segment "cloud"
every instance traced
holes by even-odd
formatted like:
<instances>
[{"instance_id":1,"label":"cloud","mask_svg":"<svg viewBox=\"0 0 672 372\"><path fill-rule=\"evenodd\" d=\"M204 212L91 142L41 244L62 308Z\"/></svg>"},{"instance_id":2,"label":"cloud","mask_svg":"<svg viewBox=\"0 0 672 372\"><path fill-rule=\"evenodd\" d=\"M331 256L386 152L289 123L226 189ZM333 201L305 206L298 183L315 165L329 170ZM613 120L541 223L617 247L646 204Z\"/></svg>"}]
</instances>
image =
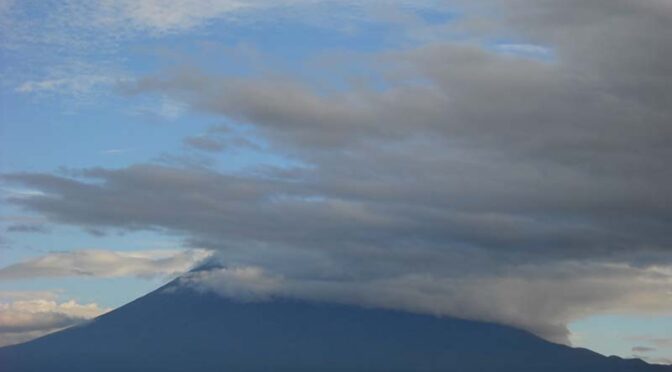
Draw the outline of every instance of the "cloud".
<instances>
[{"instance_id":1,"label":"cloud","mask_svg":"<svg viewBox=\"0 0 672 372\"><path fill-rule=\"evenodd\" d=\"M655 348L644 346L636 346L631 348L634 353L645 353L650 352L658 350Z\"/></svg>"},{"instance_id":2,"label":"cloud","mask_svg":"<svg viewBox=\"0 0 672 372\"><path fill-rule=\"evenodd\" d=\"M550 58L552 55L552 51L545 47L537 45L527 44L508 44L500 44L496 46L496 50L508 53L517 54L524 56L528 56L540 58Z\"/></svg>"},{"instance_id":3,"label":"cloud","mask_svg":"<svg viewBox=\"0 0 672 372\"><path fill-rule=\"evenodd\" d=\"M26 74L22 73L18 70L8 83L13 84L13 91L19 94L44 97L63 96L76 99L83 102L92 98L101 96L119 83L129 80L129 76L123 70L108 63L96 63L83 59L66 59L62 61L53 60L43 66L35 61L38 69ZM31 60L39 57L32 56L21 57ZM12 65L16 68L20 70L21 66ZM12 53L19 53L17 50Z\"/></svg>"},{"instance_id":4,"label":"cloud","mask_svg":"<svg viewBox=\"0 0 672 372\"><path fill-rule=\"evenodd\" d=\"M213 270L201 270L189 273L183 276L179 279L182 284L205 292L213 291L218 294L234 299L242 301L266 301L270 300L272 295L278 295L282 293L280 288L283 280L282 278L269 276L261 267L242 267L224 268Z\"/></svg>"},{"instance_id":5,"label":"cloud","mask_svg":"<svg viewBox=\"0 0 672 372\"><path fill-rule=\"evenodd\" d=\"M108 155L119 155L128 153L133 151L135 149L131 148L112 148L114 149L109 149L100 151L101 154Z\"/></svg>"},{"instance_id":6,"label":"cloud","mask_svg":"<svg viewBox=\"0 0 672 372\"><path fill-rule=\"evenodd\" d=\"M241 149L260 150L263 148L251 140L242 137L224 138L223 137L214 135L210 133L210 134L187 137L183 140L184 145L191 148L203 151L216 153L228 150L237 150Z\"/></svg>"},{"instance_id":7,"label":"cloud","mask_svg":"<svg viewBox=\"0 0 672 372\"><path fill-rule=\"evenodd\" d=\"M74 102L76 106L92 102L91 97L109 103L115 98L112 94L114 85L128 79L134 72L122 51L130 52L128 46L139 40L151 42L175 35L204 35L213 33L213 25L236 27L242 24L268 24L291 20L331 29L344 27L341 21L334 22L332 9L339 8L341 13L353 18L363 15L370 6L375 6L379 1L287 0L204 0L196 2L181 0L92 0L47 0L33 3L6 1L0 7L0 27L2 31L0 45L8 67L4 85L18 93L53 98L64 98ZM181 115L182 107L167 101L153 107L142 107L137 110L161 118L172 120ZM406 6L421 6L434 1L399 1L393 2Z\"/></svg>"},{"instance_id":8,"label":"cloud","mask_svg":"<svg viewBox=\"0 0 672 372\"><path fill-rule=\"evenodd\" d=\"M53 4L44 4L43 6L52 5L52 19L48 20L69 28L88 28L110 33L117 32L122 36L130 32L140 32L152 34L156 36L169 33L184 32L207 25L215 20L222 19L238 20L246 14L253 14L257 20L266 11L273 9L279 11L290 9L295 10L323 4L347 5L354 9L361 5L370 4L376 5L377 1L363 0L334 1L328 0L203 0L196 3L186 0L98 0L92 1L69 0ZM431 3L427 1L412 1L394 1L395 4L416 5ZM18 7L3 6L2 10L7 14Z\"/></svg>"},{"instance_id":9,"label":"cloud","mask_svg":"<svg viewBox=\"0 0 672 372\"><path fill-rule=\"evenodd\" d=\"M216 153L231 150L240 150L245 149L258 151L263 150L262 146L256 142L246 134L229 127L223 126L214 126L209 128L207 132L194 136L188 136L183 139L183 144L189 148L202 151Z\"/></svg>"},{"instance_id":10,"label":"cloud","mask_svg":"<svg viewBox=\"0 0 672 372\"><path fill-rule=\"evenodd\" d=\"M669 289L672 263L670 220L672 174L666 161L672 157L670 57L672 53L669 6L657 1L604 1L514 0L495 13L496 3L482 2L496 17L475 14L449 28L437 28L432 41L370 53L347 53L347 63L365 67L369 78L359 79L335 67L315 71L328 76L346 76L336 86L292 76L254 74L250 77L230 76L190 67L150 75L124 86L125 94L165 96L197 112L211 114L249 129L277 153L301 160L299 166L227 174L205 166L138 164L118 169L92 168L67 176L38 173L14 173L4 179L40 192L8 199L11 203L48 217L51 221L89 228L158 229L184 235L192 246L213 248L230 269L202 279L216 292L246 296L259 291L262 298L282 295L340 301L483 319L521 326L558 341L566 335L565 323L582 317L607 312L670 313ZM553 52L551 58L533 58L492 48L492 34L510 36L517 51L539 45ZM468 27L473 37L451 38ZM184 142L195 147L191 135Z\"/></svg>"},{"instance_id":11,"label":"cloud","mask_svg":"<svg viewBox=\"0 0 672 372\"><path fill-rule=\"evenodd\" d=\"M237 266L190 273L180 279L182 285L204 291L213 292L229 298L245 301L266 301L276 297L285 297L405 310L436 315L448 315L512 325L531 330L553 341L568 343L566 325L569 321L605 311L613 313L635 313L639 312L669 314L672 307L672 296L660 296L672 282L672 276L659 277L659 271L652 269L636 269L620 266L563 263L538 267L517 268L515 272L485 276L479 272L467 278L463 275L451 276L425 273L413 273L384 278L317 278L313 275L309 277L305 270L292 273L276 273L257 266Z\"/></svg>"},{"instance_id":12,"label":"cloud","mask_svg":"<svg viewBox=\"0 0 672 372\"><path fill-rule=\"evenodd\" d=\"M664 338L648 336L637 336L633 337L628 338L632 341L635 341L641 343L650 345L655 348L658 349L668 348L672 348L672 338Z\"/></svg>"},{"instance_id":13,"label":"cloud","mask_svg":"<svg viewBox=\"0 0 672 372\"><path fill-rule=\"evenodd\" d=\"M160 33L183 30L203 25L211 20L244 11L259 10L267 8L289 6L308 2L299 0L272 1L264 0L244 0L240 1L224 0L207 0L196 3L183 0L175 0L163 1L151 0L129 1L101 1L96 10L98 16L97 21L104 25L120 25L124 23L130 23L133 27L143 30Z\"/></svg>"},{"instance_id":14,"label":"cloud","mask_svg":"<svg viewBox=\"0 0 672 372\"><path fill-rule=\"evenodd\" d=\"M82 322L100 315L110 310L102 308L95 303L85 304L80 304L72 300L64 302L57 302L55 293L47 292L1 292L0 297L0 346L8 345L22 342L62 329Z\"/></svg>"},{"instance_id":15,"label":"cloud","mask_svg":"<svg viewBox=\"0 0 672 372\"><path fill-rule=\"evenodd\" d=\"M36 4L23 4L17 3L1 6L1 25L5 34L1 45L7 48L15 48L35 44L69 46L81 51L81 47L89 48L95 46L96 41L104 43L100 46L115 48L120 40L126 40L139 37L160 37L168 34L183 33L204 27L218 19L238 20L246 14L254 14L257 19L267 10L293 8L326 2L311 0L203 0L196 3L184 0L96 0L92 1L74 0L58 1L49 0ZM49 9L48 17L40 15ZM358 4L358 0L349 3ZM43 31L52 31L47 35Z\"/></svg>"},{"instance_id":16,"label":"cloud","mask_svg":"<svg viewBox=\"0 0 672 372\"><path fill-rule=\"evenodd\" d=\"M12 224L6 228L7 233L8 232L31 233L46 233L49 231L44 225L38 224Z\"/></svg>"},{"instance_id":17,"label":"cloud","mask_svg":"<svg viewBox=\"0 0 672 372\"><path fill-rule=\"evenodd\" d=\"M652 338L654 339L650 339L650 342L657 346L661 348L666 347L672 348L672 338Z\"/></svg>"},{"instance_id":18,"label":"cloud","mask_svg":"<svg viewBox=\"0 0 672 372\"><path fill-rule=\"evenodd\" d=\"M210 137L201 135L202 136L198 136L186 137L183 142L187 146L196 149L204 151L213 152L221 152L226 148L226 144L219 140L211 138Z\"/></svg>"},{"instance_id":19,"label":"cloud","mask_svg":"<svg viewBox=\"0 0 672 372\"><path fill-rule=\"evenodd\" d=\"M280 7L285 7L307 2L299 0L272 1L258 0L204 0L196 3L182 0L157 1L153 0L127 1L96 0L92 1L72 0L48 0L38 3L10 2L4 1L0 9L0 27L2 31L0 46L7 61L8 71L4 84L10 85L16 93L46 96L61 96L81 101L109 93L114 85L127 78L128 71L117 52L130 40L160 38L166 35L201 29L214 20L233 17L242 13ZM162 116L173 118L179 115L180 108L165 101L156 111Z\"/></svg>"},{"instance_id":20,"label":"cloud","mask_svg":"<svg viewBox=\"0 0 672 372\"><path fill-rule=\"evenodd\" d=\"M97 76L80 75L67 78L56 79L37 81L28 81L23 83L15 89L20 93L27 93L50 92L58 91L62 92L66 91L72 94L82 94L91 90L98 85L112 85L115 81L115 79L104 76Z\"/></svg>"},{"instance_id":21,"label":"cloud","mask_svg":"<svg viewBox=\"0 0 672 372\"><path fill-rule=\"evenodd\" d=\"M208 251L200 250L190 250L184 251L168 250L127 251L82 250L78 251L56 252L23 262L10 265L0 269L0 280L14 280L44 277L90 276L99 277L119 277L132 276L146 278L176 274L186 271L209 255Z\"/></svg>"},{"instance_id":22,"label":"cloud","mask_svg":"<svg viewBox=\"0 0 672 372\"><path fill-rule=\"evenodd\" d=\"M632 348L633 357L640 358L648 363L669 365L672 364L672 359L669 358L669 352L672 351L672 338L665 338L646 336L630 337L630 340L643 344Z\"/></svg>"}]
</instances>

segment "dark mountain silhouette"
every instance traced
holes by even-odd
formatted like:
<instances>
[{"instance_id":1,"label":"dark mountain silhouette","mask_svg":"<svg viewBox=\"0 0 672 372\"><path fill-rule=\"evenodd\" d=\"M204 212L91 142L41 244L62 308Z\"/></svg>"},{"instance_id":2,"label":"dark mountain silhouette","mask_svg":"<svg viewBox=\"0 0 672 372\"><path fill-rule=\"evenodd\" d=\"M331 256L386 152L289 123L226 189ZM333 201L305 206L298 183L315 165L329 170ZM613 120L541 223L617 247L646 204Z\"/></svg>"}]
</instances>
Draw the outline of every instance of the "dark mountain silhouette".
<instances>
[{"instance_id":1,"label":"dark mountain silhouette","mask_svg":"<svg viewBox=\"0 0 672 372\"><path fill-rule=\"evenodd\" d=\"M648 365L640 360L626 360L614 357L605 357L585 349L577 349L547 342L527 332L502 325L386 310L292 300L277 300L266 302L239 302L181 287L175 282L86 324L61 331L27 343L0 349L0 372L38 371L64 372L91 371L101 372L114 371L162 372L175 371L273 371L310 372L349 371L422 372L426 371L485 372L639 372L672 371L672 367Z\"/></svg>"}]
</instances>

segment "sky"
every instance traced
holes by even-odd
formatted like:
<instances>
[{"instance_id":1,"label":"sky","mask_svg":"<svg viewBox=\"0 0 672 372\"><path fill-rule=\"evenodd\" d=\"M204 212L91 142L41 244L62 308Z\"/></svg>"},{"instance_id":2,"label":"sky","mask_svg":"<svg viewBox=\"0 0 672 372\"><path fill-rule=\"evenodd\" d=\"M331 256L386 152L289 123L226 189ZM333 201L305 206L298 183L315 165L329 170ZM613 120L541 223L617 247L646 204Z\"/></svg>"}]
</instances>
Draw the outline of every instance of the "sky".
<instances>
[{"instance_id":1,"label":"sky","mask_svg":"<svg viewBox=\"0 0 672 372\"><path fill-rule=\"evenodd\" d=\"M332 0L97 0L0 1L0 345L25 341L91 318L129 302L208 259L222 261L223 269L184 282L223 296L253 300L288 297L397 309L501 323L523 328L549 340L655 363L672 363L672 173L666 161L672 158L672 3L667 0L482 0L478 1Z\"/></svg>"}]
</instances>

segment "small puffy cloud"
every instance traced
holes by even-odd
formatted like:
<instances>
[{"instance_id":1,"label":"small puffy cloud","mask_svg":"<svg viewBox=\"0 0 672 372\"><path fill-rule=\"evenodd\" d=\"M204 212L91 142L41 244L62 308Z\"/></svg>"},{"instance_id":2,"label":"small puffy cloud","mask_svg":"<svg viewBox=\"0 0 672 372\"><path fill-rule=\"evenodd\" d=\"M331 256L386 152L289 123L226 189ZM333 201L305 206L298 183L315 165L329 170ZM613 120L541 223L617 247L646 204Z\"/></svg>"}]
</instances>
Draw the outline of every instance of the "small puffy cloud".
<instances>
[{"instance_id":1,"label":"small puffy cloud","mask_svg":"<svg viewBox=\"0 0 672 372\"><path fill-rule=\"evenodd\" d=\"M0 269L0 280L6 280L27 279L41 277L92 276L97 277L118 277L131 276L145 278L181 273L189 269L209 255L208 251L195 249L183 251L179 250L118 251L98 250L84 250L52 253L29 260L4 267Z\"/></svg>"},{"instance_id":2,"label":"small puffy cloud","mask_svg":"<svg viewBox=\"0 0 672 372\"><path fill-rule=\"evenodd\" d=\"M8 304L2 304L0 307L0 332L24 332L45 329L45 330L62 328L71 324L78 319L87 319L98 315L103 311L94 303L82 305L72 300L63 303L59 303L55 301L40 299L29 300L18 301Z\"/></svg>"},{"instance_id":3,"label":"small puffy cloud","mask_svg":"<svg viewBox=\"0 0 672 372\"><path fill-rule=\"evenodd\" d=\"M100 315L110 310L93 303L81 304L73 300L62 302L58 301L56 293L50 292L0 292L0 346L8 345L23 342L82 322Z\"/></svg>"}]
</instances>

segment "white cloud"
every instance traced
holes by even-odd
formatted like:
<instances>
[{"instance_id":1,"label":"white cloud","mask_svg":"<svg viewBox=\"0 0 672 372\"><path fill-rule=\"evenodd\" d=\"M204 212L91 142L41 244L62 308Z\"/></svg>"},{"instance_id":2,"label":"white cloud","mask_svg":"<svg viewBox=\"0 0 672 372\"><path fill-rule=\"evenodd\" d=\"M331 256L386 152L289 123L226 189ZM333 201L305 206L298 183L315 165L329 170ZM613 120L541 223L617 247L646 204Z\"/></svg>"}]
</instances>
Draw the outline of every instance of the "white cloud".
<instances>
[{"instance_id":1,"label":"white cloud","mask_svg":"<svg viewBox=\"0 0 672 372\"><path fill-rule=\"evenodd\" d=\"M209 255L207 250L188 250L109 251L103 250L87 250L52 253L23 262L11 265L0 269L0 280L13 280L46 277L86 276L105 277L126 277L130 276L144 278L173 275L186 271ZM0 291L0 346L24 342L93 318L110 310L93 303L81 304L73 300L59 301L59 293L51 291Z\"/></svg>"},{"instance_id":2,"label":"white cloud","mask_svg":"<svg viewBox=\"0 0 672 372\"><path fill-rule=\"evenodd\" d=\"M159 250L135 251L84 250L52 253L23 262L14 264L0 269L0 280L11 280L44 277L88 276L101 277L120 277L131 276L145 278L181 273L189 269L209 255L208 251L195 249L197 250Z\"/></svg>"},{"instance_id":3,"label":"white cloud","mask_svg":"<svg viewBox=\"0 0 672 372\"><path fill-rule=\"evenodd\" d=\"M58 299L58 291L0 291L0 303L5 303L15 301L27 300L37 298L52 300Z\"/></svg>"},{"instance_id":4,"label":"white cloud","mask_svg":"<svg viewBox=\"0 0 672 372\"><path fill-rule=\"evenodd\" d=\"M552 55L552 51L550 48L538 45L531 44L509 43L502 44L496 45L495 50L506 53L523 56L531 57L544 58L548 58Z\"/></svg>"},{"instance_id":5,"label":"white cloud","mask_svg":"<svg viewBox=\"0 0 672 372\"><path fill-rule=\"evenodd\" d=\"M80 103L85 98L93 97L115 85L128 80L128 76L118 68L102 63L91 63L75 59L68 59L56 65L49 64L37 74L32 72L15 84L14 91L20 94L45 95L63 95L78 99Z\"/></svg>"},{"instance_id":6,"label":"white cloud","mask_svg":"<svg viewBox=\"0 0 672 372\"><path fill-rule=\"evenodd\" d=\"M0 6L0 10L9 17L3 23L3 29L16 26L6 38L18 42L50 41L56 43L66 41L81 41L85 38L99 38L103 36L122 38L126 36L140 34L147 37L147 33L157 35L175 32L182 32L206 24L212 20L229 16L245 11L261 10L327 1L311 0L202 0L198 1L182 0L96 0L92 1L74 0L63 0L54 2L46 1L38 4L15 6ZM28 27L19 23L16 18L22 16L27 12L43 11L49 9L49 17L41 18L41 23L33 25L42 30L47 29L54 32L50 34L39 35ZM100 34L86 35L75 33L82 30L97 31Z\"/></svg>"},{"instance_id":7,"label":"white cloud","mask_svg":"<svg viewBox=\"0 0 672 372\"><path fill-rule=\"evenodd\" d=\"M223 268L215 270L202 271L191 273L181 278L181 283L205 291L212 291L223 296L243 301L264 301L270 299L271 295L282 293L283 278L270 275L261 268L257 267L248 266L244 267Z\"/></svg>"},{"instance_id":8,"label":"white cloud","mask_svg":"<svg viewBox=\"0 0 672 372\"><path fill-rule=\"evenodd\" d=\"M95 303L81 304L73 300L62 302L57 301L57 294L53 292L0 292L0 346L8 345L23 342L73 325L98 316L110 310L106 308L102 308Z\"/></svg>"},{"instance_id":9,"label":"white cloud","mask_svg":"<svg viewBox=\"0 0 672 372\"><path fill-rule=\"evenodd\" d=\"M129 152L134 150L131 148L112 148L114 149L109 149L100 151L101 154L108 155L116 155L128 153Z\"/></svg>"},{"instance_id":10,"label":"white cloud","mask_svg":"<svg viewBox=\"0 0 672 372\"><path fill-rule=\"evenodd\" d=\"M338 6L351 5L354 11L361 11L359 5L379 2L371 0L349 0L345 1L325 0L128 0L47 0L30 3L22 3L5 0L0 2L0 48L9 57L7 65L2 84L21 94L63 95L80 101L91 96L109 92L114 85L128 78L127 57L119 54L129 41L158 39L167 35L202 31L209 25L222 20L229 22L260 22L288 16L309 22L313 18L303 14L316 11L311 5L332 4ZM177 103L165 102L157 110L161 116L171 119L180 115L183 110ZM395 0L395 4L408 3L408 0ZM270 15L269 10L278 10Z\"/></svg>"},{"instance_id":11,"label":"white cloud","mask_svg":"<svg viewBox=\"0 0 672 372\"><path fill-rule=\"evenodd\" d=\"M238 11L251 8L266 7L274 4L281 5L285 2L281 2L245 0L206 0L197 2L186 0L170 0L166 1L154 0L131 1L133 0L118 1L101 0L99 4L97 22L102 25L129 23L137 28L149 30L156 32L163 32L186 29L197 26L208 20Z\"/></svg>"},{"instance_id":12,"label":"white cloud","mask_svg":"<svg viewBox=\"0 0 672 372\"><path fill-rule=\"evenodd\" d=\"M87 92L99 85L108 85L112 83L114 79L104 76L98 76L80 75L67 78L49 79L38 81L28 81L24 82L16 88L16 92L23 93L59 92L70 92L74 94L79 94Z\"/></svg>"},{"instance_id":13,"label":"white cloud","mask_svg":"<svg viewBox=\"0 0 672 372\"><path fill-rule=\"evenodd\" d=\"M130 114L145 117L150 120L171 121L178 119L183 116L188 109L188 105L183 102L172 99L166 96L163 96L145 103L136 103L134 108L130 109Z\"/></svg>"}]
</instances>

